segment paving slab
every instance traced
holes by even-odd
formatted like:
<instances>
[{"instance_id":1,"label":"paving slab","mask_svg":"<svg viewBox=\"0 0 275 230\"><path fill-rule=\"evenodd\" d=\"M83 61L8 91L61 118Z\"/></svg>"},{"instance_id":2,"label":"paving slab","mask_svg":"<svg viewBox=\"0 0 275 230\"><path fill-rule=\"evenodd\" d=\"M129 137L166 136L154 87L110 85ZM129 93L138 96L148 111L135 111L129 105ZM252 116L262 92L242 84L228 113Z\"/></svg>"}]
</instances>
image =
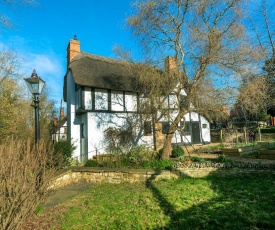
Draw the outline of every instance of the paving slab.
<instances>
[{"instance_id":1,"label":"paving slab","mask_svg":"<svg viewBox=\"0 0 275 230\"><path fill-rule=\"evenodd\" d=\"M71 198L77 195L83 191L89 188L94 185L92 183L80 182L82 183L77 183L71 184L61 188L54 190L46 200L45 205L44 207L49 208L57 205L62 203Z\"/></svg>"}]
</instances>

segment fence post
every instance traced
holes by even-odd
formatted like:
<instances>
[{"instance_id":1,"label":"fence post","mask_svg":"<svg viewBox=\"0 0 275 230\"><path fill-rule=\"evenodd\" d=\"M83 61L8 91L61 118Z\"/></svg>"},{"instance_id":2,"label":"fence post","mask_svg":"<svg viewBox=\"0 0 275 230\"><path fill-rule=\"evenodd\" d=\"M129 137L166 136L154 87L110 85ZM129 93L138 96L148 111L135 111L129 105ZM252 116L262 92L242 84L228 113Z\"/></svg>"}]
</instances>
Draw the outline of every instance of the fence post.
<instances>
[{"instance_id":1,"label":"fence post","mask_svg":"<svg viewBox=\"0 0 275 230\"><path fill-rule=\"evenodd\" d=\"M220 141L222 145L223 142L223 132L221 128L220 133Z\"/></svg>"},{"instance_id":2,"label":"fence post","mask_svg":"<svg viewBox=\"0 0 275 230\"><path fill-rule=\"evenodd\" d=\"M245 144L247 144L247 136L246 127L244 127L243 130L244 130L244 134Z\"/></svg>"},{"instance_id":3,"label":"fence post","mask_svg":"<svg viewBox=\"0 0 275 230\"><path fill-rule=\"evenodd\" d=\"M260 127L258 127L259 140L260 142L262 140L261 135Z\"/></svg>"}]
</instances>

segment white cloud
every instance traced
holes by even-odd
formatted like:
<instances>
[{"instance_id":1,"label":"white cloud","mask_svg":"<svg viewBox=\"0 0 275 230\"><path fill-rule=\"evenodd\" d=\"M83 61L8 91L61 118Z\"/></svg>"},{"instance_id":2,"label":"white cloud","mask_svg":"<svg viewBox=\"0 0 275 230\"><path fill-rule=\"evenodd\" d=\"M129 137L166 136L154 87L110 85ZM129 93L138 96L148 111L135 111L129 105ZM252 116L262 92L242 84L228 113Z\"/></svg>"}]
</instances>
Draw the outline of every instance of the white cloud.
<instances>
[{"instance_id":1,"label":"white cloud","mask_svg":"<svg viewBox=\"0 0 275 230\"><path fill-rule=\"evenodd\" d=\"M65 72L65 67L62 61L65 61L61 58L53 51L49 48L44 47L40 49L37 43L34 47L32 42L28 42L23 38L15 36L8 39L4 43L0 41L0 50L11 50L15 51L22 60L21 67L21 72L25 79L31 76L33 69L35 69L39 77L40 77L46 82L46 86L49 92L49 96L58 104L63 97L63 79Z\"/></svg>"},{"instance_id":2,"label":"white cloud","mask_svg":"<svg viewBox=\"0 0 275 230\"><path fill-rule=\"evenodd\" d=\"M62 99L63 91L63 79L65 72L64 68L62 65L62 61L53 53L50 53L46 54L31 54L25 55L24 59L28 58L24 65L24 72L30 74L27 77L31 76L33 69L35 69L39 77L41 78L46 82L46 86L49 91L50 97L54 99L55 102L61 101L59 100Z\"/></svg>"}]
</instances>

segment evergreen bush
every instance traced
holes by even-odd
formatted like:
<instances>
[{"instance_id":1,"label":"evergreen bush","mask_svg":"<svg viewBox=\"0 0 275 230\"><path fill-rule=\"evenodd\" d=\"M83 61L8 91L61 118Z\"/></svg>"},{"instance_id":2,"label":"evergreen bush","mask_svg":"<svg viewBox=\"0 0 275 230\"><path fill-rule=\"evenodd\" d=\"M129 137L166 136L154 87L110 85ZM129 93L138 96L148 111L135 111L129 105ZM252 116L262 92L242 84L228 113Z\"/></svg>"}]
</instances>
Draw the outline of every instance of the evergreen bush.
<instances>
[{"instance_id":1,"label":"evergreen bush","mask_svg":"<svg viewBox=\"0 0 275 230\"><path fill-rule=\"evenodd\" d=\"M76 148L70 141L66 140L60 140L54 144L54 154L55 156L59 156L59 160L56 162L56 166L68 166L70 165L70 161L73 152Z\"/></svg>"},{"instance_id":2,"label":"evergreen bush","mask_svg":"<svg viewBox=\"0 0 275 230\"><path fill-rule=\"evenodd\" d=\"M175 147L173 147L171 157L176 158L184 155L184 151L181 147L177 146Z\"/></svg>"},{"instance_id":3,"label":"evergreen bush","mask_svg":"<svg viewBox=\"0 0 275 230\"><path fill-rule=\"evenodd\" d=\"M88 159L84 166L89 167L101 167L101 166L97 161L92 159Z\"/></svg>"}]
</instances>

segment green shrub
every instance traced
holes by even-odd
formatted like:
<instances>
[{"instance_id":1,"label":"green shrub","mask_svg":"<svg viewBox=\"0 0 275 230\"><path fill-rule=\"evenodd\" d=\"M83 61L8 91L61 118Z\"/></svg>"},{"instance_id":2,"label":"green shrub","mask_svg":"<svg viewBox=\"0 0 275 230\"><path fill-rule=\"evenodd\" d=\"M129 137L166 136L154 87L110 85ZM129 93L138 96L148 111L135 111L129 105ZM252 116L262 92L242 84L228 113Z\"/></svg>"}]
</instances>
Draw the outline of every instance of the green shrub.
<instances>
[{"instance_id":1,"label":"green shrub","mask_svg":"<svg viewBox=\"0 0 275 230\"><path fill-rule=\"evenodd\" d=\"M162 153L163 153L163 149L160 149L157 153L157 157L156 157L158 160L161 159Z\"/></svg>"},{"instance_id":2,"label":"green shrub","mask_svg":"<svg viewBox=\"0 0 275 230\"><path fill-rule=\"evenodd\" d=\"M148 168L155 169L171 169L174 163L174 161L166 159L159 159L161 160L147 161L143 162L142 167L143 168L150 169Z\"/></svg>"},{"instance_id":3,"label":"green shrub","mask_svg":"<svg viewBox=\"0 0 275 230\"><path fill-rule=\"evenodd\" d=\"M197 162L202 163L207 161L201 157L196 156L192 156L191 159L192 162Z\"/></svg>"},{"instance_id":4,"label":"green shrub","mask_svg":"<svg viewBox=\"0 0 275 230\"><path fill-rule=\"evenodd\" d=\"M218 162L223 163L231 163L232 161L232 160L227 158L223 155L220 155L217 159Z\"/></svg>"},{"instance_id":5,"label":"green shrub","mask_svg":"<svg viewBox=\"0 0 275 230\"><path fill-rule=\"evenodd\" d=\"M184 151L181 147L177 146L175 147L173 147L171 156L174 158L176 158L184 155Z\"/></svg>"},{"instance_id":6,"label":"green shrub","mask_svg":"<svg viewBox=\"0 0 275 230\"><path fill-rule=\"evenodd\" d=\"M264 133L275 133L275 128L263 128L259 130L261 131L259 132Z\"/></svg>"},{"instance_id":7,"label":"green shrub","mask_svg":"<svg viewBox=\"0 0 275 230\"><path fill-rule=\"evenodd\" d=\"M268 143L264 148L268 150L275 150L275 142L271 142L273 143Z\"/></svg>"},{"instance_id":8,"label":"green shrub","mask_svg":"<svg viewBox=\"0 0 275 230\"><path fill-rule=\"evenodd\" d=\"M70 165L70 161L73 152L76 148L70 141L66 140L60 140L54 144L54 154L55 156L59 156L59 159L57 163L56 161L56 166L61 166L61 165L65 166L69 166Z\"/></svg>"},{"instance_id":9,"label":"green shrub","mask_svg":"<svg viewBox=\"0 0 275 230\"><path fill-rule=\"evenodd\" d=\"M97 161L92 159L88 159L86 163L85 164L86 167L101 167L101 166Z\"/></svg>"},{"instance_id":10,"label":"green shrub","mask_svg":"<svg viewBox=\"0 0 275 230\"><path fill-rule=\"evenodd\" d=\"M141 145L131 148L131 149L126 155L130 162L135 163L136 163L149 160L151 159L151 156L152 154L145 145Z\"/></svg>"},{"instance_id":11,"label":"green shrub","mask_svg":"<svg viewBox=\"0 0 275 230\"><path fill-rule=\"evenodd\" d=\"M255 151L250 153L249 153L242 156L244 158L258 158L259 156L259 151Z\"/></svg>"}]
</instances>

